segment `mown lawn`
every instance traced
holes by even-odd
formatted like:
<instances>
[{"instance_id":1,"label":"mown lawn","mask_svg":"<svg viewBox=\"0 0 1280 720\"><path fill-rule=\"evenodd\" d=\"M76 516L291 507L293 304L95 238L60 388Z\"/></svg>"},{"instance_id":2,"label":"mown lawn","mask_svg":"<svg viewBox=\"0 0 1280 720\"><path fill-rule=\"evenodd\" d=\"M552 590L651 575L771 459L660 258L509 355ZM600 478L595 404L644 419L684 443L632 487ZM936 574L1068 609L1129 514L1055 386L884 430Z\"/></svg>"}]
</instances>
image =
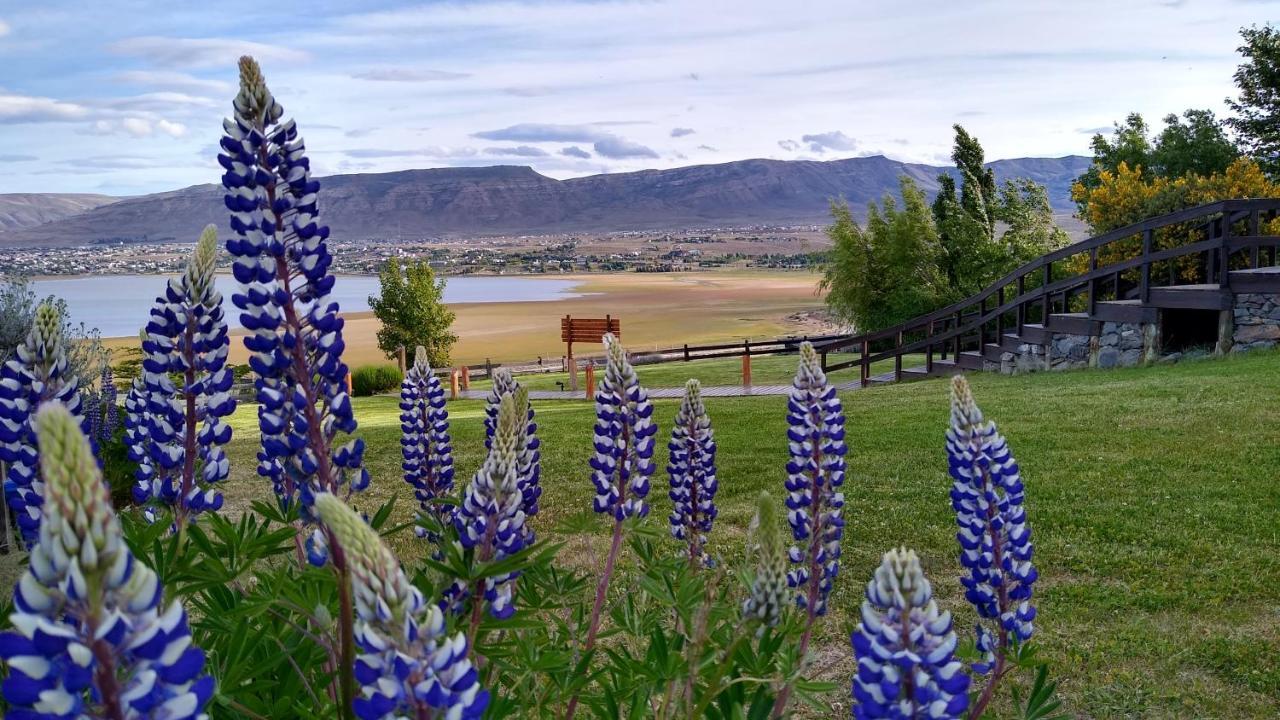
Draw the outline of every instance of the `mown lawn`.
<instances>
[{"instance_id":1,"label":"mown lawn","mask_svg":"<svg viewBox=\"0 0 1280 720\"><path fill-rule=\"evenodd\" d=\"M1265 718L1280 713L1280 352L1162 367L1006 377L978 374L972 380L979 403L1006 435L1023 469L1041 579L1035 588L1040 610L1038 637L1044 658L1052 662L1069 709L1075 716L1103 718ZM971 628L974 614L961 600L942 437L948 417L947 382L933 380L845 394L850 446L844 553L831 616L821 630L822 673L845 681L852 669L846 642L868 577L884 549L905 544L920 551L943 606L957 614L957 629ZM719 442L720 516L711 537L714 552L737 557L753 499L762 487L781 495L785 449L785 398L712 399L708 404ZM535 521L545 538L560 520L591 515L588 470L593 409L585 401L537 404L544 459L542 514ZM374 479L370 501L398 495L401 515L409 516L406 486L400 481L396 399L381 397L360 400L357 409ZM235 505L270 492L253 474L252 412L237 412L228 497ZM466 481L482 459L481 403L451 404L459 480ZM608 533L602 521L597 533L571 538L565 561L589 562L603 553ZM651 522L666 526L665 443L659 443ZM656 415L665 435L678 405L658 402ZM847 694L833 694L832 713L847 713ZM398 545L406 558L422 549L406 537Z\"/></svg>"}]
</instances>

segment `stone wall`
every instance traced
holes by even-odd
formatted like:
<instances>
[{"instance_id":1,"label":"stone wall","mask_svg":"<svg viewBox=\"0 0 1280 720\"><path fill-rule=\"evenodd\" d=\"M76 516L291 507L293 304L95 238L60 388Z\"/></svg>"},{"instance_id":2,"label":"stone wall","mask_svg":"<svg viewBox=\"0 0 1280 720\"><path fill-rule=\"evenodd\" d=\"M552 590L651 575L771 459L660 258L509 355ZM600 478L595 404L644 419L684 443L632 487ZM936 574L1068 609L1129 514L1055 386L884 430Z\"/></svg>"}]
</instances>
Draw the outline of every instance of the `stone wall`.
<instances>
[{"instance_id":1,"label":"stone wall","mask_svg":"<svg viewBox=\"0 0 1280 720\"><path fill-rule=\"evenodd\" d=\"M1118 367L1129 367L1136 366L1142 362L1144 346L1144 323L1122 323L1104 322L1098 341L1098 347L1094 361L1096 367L1104 369Z\"/></svg>"},{"instance_id":2,"label":"stone wall","mask_svg":"<svg viewBox=\"0 0 1280 720\"><path fill-rule=\"evenodd\" d=\"M1054 371L1080 369L1092 367L1106 368L1135 366L1141 364L1146 356L1154 351L1150 349L1156 338L1157 326L1153 323L1121 323L1107 322L1102 324L1101 336L1061 333L1054 333L1048 348L1048 368ZM1045 370L1045 346L1029 343L1020 345L1015 352L1004 352L999 363L984 361L984 370L1011 374Z\"/></svg>"},{"instance_id":3,"label":"stone wall","mask_svg":"<svg viewBox=\"0 0 1280 720\"><path fill-rule=\"evenodd\" d=\"M1274 347L1280 339L1280 296L1268 293L1240 293L1236 295L1233 313L1232 350L1236 352Z\"/></svg>"}]
</instances>

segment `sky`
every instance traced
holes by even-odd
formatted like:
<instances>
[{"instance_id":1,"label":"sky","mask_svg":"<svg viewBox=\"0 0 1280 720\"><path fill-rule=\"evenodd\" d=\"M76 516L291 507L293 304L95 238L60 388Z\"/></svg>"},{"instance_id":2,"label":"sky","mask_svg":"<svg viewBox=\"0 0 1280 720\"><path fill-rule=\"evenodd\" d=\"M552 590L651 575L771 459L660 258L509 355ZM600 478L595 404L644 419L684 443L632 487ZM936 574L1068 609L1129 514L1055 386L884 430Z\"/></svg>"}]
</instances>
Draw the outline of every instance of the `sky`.
<instances>
[{"instance_id":1,"label":"sky","mask_svg":"<svg viewBox=\"0 0 1280 720\"><path fill-rule=\"evenodd\" d=\"M438 2L371 0L152 2L109 0L24 2L0 0L0 192L89 192L128 196L218 181L217 143L236 88L236 58L245 53L258 57L273 93L302 131L318 175L430 167L517 164L557 178L758 158L825 160L879 154L910 162L948 165L953 123L961 123L982 141L989 159L1088 153L1089 137L1136 110L1155 123L1168 113L1203 107L1225 115L1241 27L1280 18L1280 2L1264 0L729 0L485 0Z\"/></svg>"}]
</instances>

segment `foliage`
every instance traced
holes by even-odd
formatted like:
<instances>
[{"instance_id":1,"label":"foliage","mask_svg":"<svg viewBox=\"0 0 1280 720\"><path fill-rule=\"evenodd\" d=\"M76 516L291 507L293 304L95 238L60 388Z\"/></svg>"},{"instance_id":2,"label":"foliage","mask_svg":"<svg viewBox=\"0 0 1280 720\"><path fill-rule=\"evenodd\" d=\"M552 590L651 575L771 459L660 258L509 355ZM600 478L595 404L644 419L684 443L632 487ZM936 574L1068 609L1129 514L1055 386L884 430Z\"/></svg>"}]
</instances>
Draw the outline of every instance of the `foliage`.
<instances>
[{"instance_id":1,"label":"foliage","mask_svg":"<svg viewBox=\"0 0 1280 720\"><path fill-rule=\"evenodd\" d=\"M395 365L369 365L359 367L352 371L352 382L353 394L358 397L387 393L400 386L403 380L403 376Z\"/></svg>"},{"instance_id":2,"label":"foliage","mask_svg":"<svg viewBox=\"0 0 1280 720\"><path fill-rule=\"evenodd\" d=\"M1227 104L1237 114L1227 122L1237 133L1262 168L1274 179L1280 178L1280 29L1268 24L1261 27L1255 26L1241 29L1241 34L1244 44L1237 49L1245 60L1235 72L1234 79L1240 95L1234 99L1228 98Z\"/></svg>"},{"instance_id":3,"label":"foliage","mask_svg":"<svg viewBox=\"0 0 1280 720\"><path fill-rule=\"evenodd\" d=\"M0 364L11 358L19 345L26 339L33 326L37 305L44 303L51 304L60 312L63 324L62 333L67 342L67 359L69 372L76 377L79 387L89 387L95 383L107 358L98 330L73 321L69 315L65 301L53 296L38 301L29 278L19 275L11 275L0 278Z\"/></svg>"},{"instance_id":4,"label":"foliage","mask_svg":"<svg viewBox=\"0 0 1280 720\"><path fill-rule=\"evenodd\" d=\"M835 222L826 232L833 242L830 262L825 266L821 286L827 293L827 302L837 314L849 320L862 332L892 325L928 311L939 304L943 286L937 269L938 238L926 199L914 182L905 177L900 180L902 209L892 196L886 195L878 209L873 203L869 208L865 228L855 221L847 204L832 202L832 212Z\"/></svg>"},{"instance_id":5,"label":"foliage","mask_svg":"<svg viewBox=\"0 0 1280 720\"><path fill-rule=\"evenodd\" d=\"M435 367L448 367L450 363L450 349L458 337L449 331L456 314L442 302L446 280L441 277L438 281L428 261L414 260L402 265L399 259L391 257L379 273L380 295L369 297L369 304L381 326L377 333L378 347L390 358L394 358L400 349L408 350L420 346L426 349L430 364Z\"/></svg>"}]
</instances>

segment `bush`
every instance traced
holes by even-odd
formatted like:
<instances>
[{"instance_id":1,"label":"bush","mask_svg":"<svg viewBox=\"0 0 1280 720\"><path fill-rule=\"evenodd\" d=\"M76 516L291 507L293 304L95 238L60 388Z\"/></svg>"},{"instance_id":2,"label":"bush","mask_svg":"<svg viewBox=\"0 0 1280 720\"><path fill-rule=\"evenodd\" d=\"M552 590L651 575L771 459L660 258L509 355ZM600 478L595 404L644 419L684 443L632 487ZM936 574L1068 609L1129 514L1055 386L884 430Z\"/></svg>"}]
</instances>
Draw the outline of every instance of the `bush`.
<instances>
[{"instance_id":1,"label":"bush","mask_svg":"<svg viewBox=\"0 0 1280 720\"><path fill-rule=\"evenodd\" d=\"M352 376L353 394L358 397L386 393L399 388L404 376L396 366L388 365L364 366L353 371Z\"/></svg>"}]
</instances>

